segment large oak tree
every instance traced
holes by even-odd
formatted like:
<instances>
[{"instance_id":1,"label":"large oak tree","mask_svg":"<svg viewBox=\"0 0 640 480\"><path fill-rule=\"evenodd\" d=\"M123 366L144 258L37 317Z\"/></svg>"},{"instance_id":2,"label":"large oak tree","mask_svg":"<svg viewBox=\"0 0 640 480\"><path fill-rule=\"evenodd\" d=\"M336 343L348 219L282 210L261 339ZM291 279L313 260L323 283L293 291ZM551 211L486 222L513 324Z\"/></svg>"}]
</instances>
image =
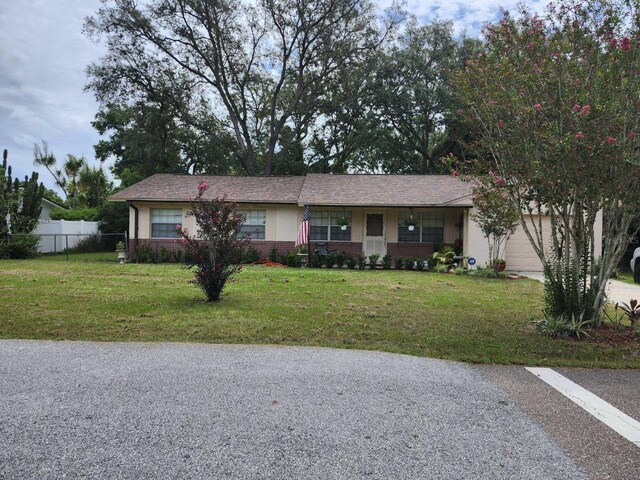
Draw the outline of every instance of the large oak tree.
<instances>
[{"instance_id":1,"label":"large oak tree","mask_svg":"<svg viewBox=\"0 0 640 480\"><path fill-rule=\"evenodd\" d=\"M152 0L142 3L131 0L103 0L103 7L85 23L89 35L107 40L108 54L100 66L94 66L93 74L117 73L117 79L124 87L161 77L184 85L185 89L198 94L198 102L221 119L234 137L238 148L238 159L248 175L271 175L279 163L286 159L292 145L306 135L306 131L318 118L321 102L337 72L347 70L375 49L385 34L387 28L380 28L374 5L370 0L261 0L254 2L235 0Z\"/></svg>"}]
</instances>

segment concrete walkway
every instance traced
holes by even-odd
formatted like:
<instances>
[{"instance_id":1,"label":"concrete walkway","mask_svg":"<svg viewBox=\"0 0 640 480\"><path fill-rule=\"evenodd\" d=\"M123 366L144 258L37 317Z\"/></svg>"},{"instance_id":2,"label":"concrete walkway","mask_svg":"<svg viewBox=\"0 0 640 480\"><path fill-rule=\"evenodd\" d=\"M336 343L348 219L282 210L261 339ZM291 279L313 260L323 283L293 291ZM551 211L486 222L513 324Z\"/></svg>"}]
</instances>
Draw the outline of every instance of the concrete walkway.
<instances>
[{"instance_id":1,"label":"concrete walkway","mask_svg":"<svg viewBox=\"0 0 640 480\"><path fill-rule=\"evenodd\" d=\"M0 478L128 478L391 479L581 479L589 477L536 422L524 413L506 392L473 367L458 363L384 353L313 348L171 344L11 341L0 341Z\"/></svg>"},{"instance_id":2,"label":"concrete walkway","mask_svg":"<svg viewBox=\"0 0 640 480\"><path fill-rule=\"evenodd\" d=\"M636 299L640 301L640 284L631 284L619 281L620 280L610 280L608 285L607 292L608 300L612 303L619 303L623 302L628 303L632 299ZM534 279L544 283L543 274L539 272L512 272L519 275Z\"/></svg>"}]
</instances>

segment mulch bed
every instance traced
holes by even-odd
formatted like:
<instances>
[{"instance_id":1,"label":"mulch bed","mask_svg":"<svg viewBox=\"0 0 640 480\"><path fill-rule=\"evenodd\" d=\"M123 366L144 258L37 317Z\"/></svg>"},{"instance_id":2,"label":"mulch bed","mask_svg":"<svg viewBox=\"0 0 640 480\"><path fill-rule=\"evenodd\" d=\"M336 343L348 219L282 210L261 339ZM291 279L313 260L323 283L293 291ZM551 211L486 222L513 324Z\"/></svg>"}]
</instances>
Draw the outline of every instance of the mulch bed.
<instances>
[{"instance_id":1,"label":"mulch bed","mask_svg":"<svg viewBox=\"0 0 640 480\"><path fill-rule=\"evenodd\" d=\"M285 267L287 266L280 263L266 260L260 260L258 261L250 264L253 265L257 265L269 267Z\"/></svg>"},{"instance_id":2,"label":"mulch bed","mask_svg":"<svg viewBox=\"0 0 640 480\"><path fill-rule=\"evenodd\" d=\"M640 347L640 340L635 329L629 326L619 326L608 323L604 323L600 328L594 328L589 332L589 336L577 340L589 342L612 345L623 345L636 346Z\"/></svg>"}]
</instances>

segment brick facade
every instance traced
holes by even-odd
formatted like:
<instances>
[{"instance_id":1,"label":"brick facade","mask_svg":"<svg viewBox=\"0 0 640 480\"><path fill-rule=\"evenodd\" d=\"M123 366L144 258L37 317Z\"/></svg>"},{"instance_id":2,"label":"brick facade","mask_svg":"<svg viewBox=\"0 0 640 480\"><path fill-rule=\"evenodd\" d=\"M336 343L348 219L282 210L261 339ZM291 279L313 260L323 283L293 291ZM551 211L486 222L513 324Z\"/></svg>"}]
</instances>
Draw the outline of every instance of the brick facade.
<instances>
[{"instance_id":1,"label":"brick facade","mask_svg":"<svg viewBox=\"0 0 640 480\"><path fill-rule=\"evenodd\" d=\"M289 251L293 251L295 247L294 242L272 241L253 241L251 243L259 253L261 258L267 259L274 247L278 249L278 254L282 255ZM154 252L159 252L162 247L166 248L170 252L178 251L183 249L180 239L138 239L138 246L149 245ZM129 239L129 252L130 258L134 258L135 244L135 239Z\"/></svg>"},{"instance_id":2,"label":"brick facade","mask_svg":"<svg viewBox=\"0 0 640 480\"><path fill-rule=\"evenodd\" d=\"M398 257L428 258L433 253L434 249L433 244L423 243L407 243L387 243L387 253L394 259ZM273 248L277 248L278 252L280 256L295 249L294 242L276 241L253 241L252 244L259 252L261 258L268 258ZM163 246L170 252L182 250L182 245L179 239L139 239L138 246L149 245L155 251L159 251ZM362 242L329 242L329 249L338 252L344 252L353 255L358 255L362 253ZM135 240L129 239L129 251L131 257L135 248ZM311 241L311 248L313 252L315 245L322 242Z\"/></svg>"},{"instance_id":3,"label":"brick facade","mask_svg":"<svg viewBox=\"0 0 640 480\"><path fill-rule=\"evenodd\" d=\"M328 248L333 251L338 252L342 252L347 253L353 255L358 255L362 253L362 242L328 242ZM311 247L312 251L316 249L315 244L318 243L325 243L318 241L311 241Z\"/></svg>"},{"instance_id":4,"label":"brick facade","mask_svg":"<svg viewBox=\"0 0 640 480\"><path fill-rule=\"evenodd\" d=\"M434 244L424 243L401 242L403 243L387 243L387 253L394 259L397 257L408 257L426 259L431 256L434 250Z\"/></svg>"}]
</instances>

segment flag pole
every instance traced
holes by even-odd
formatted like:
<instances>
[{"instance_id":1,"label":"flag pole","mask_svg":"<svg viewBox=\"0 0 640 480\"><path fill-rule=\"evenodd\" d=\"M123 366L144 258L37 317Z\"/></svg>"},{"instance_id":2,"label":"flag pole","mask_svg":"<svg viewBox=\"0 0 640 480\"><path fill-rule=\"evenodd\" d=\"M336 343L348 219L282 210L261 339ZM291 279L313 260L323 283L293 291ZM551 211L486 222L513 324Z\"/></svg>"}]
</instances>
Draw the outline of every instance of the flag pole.
<instances>
[{"instance_id":1,"label":"flag pole","mask_svg":"<svg viewBox=\"0 0 640 480\"><path fill-rule=\"evenodd\" d=\"M309 221L308 226L309 230L307 236L307 268L311 268L311 255L310 244L311 246L310 237L310 206L307 204L305 208L309 208Z\"/></svg>"}]
</instances>

